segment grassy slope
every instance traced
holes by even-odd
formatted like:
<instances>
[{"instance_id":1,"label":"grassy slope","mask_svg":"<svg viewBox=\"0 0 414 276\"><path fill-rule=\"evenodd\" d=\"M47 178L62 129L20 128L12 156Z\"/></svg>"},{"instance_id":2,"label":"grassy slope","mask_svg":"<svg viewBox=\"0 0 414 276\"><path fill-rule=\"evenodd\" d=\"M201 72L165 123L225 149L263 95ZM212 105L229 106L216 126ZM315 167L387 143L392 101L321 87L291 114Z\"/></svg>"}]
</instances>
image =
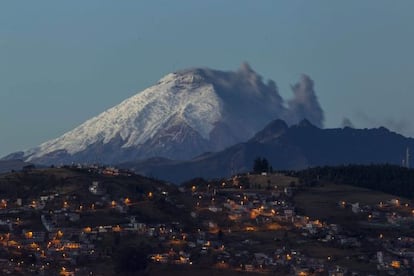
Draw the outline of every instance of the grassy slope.
<instances>
[{"instance_id":1,"label":"grassy slope","mask_svg":"<svg viewBox=\"0 0 414 276\"><path fill-rule=\"evenodd\" d=\"M353 213L349 207L345 208L340 208L337 202L342 201L349 203L359 202L360 206L369 205L373 206L381 202L386 202L391 199L398 197L380 192L346 185L338 185L330 183L319 186L305 188L294 196L294 201L299 213L306 215L314 219L321 219L326 222L340 224L343 228L351 231L351 233L369 234L374 236L381 232L387 235L400 235L400 229L397 230L393 228L385 229L378 229L366 228L358 223L362 221L366 221L366 214L362 215L357 215ZM296 244L295 247L310 256L314 256L320 258L326 258L331 255L336 259L335 263L345 266L352 269L356 269L368 273L377 273L374 263L358 260L359 256L375 251L370 245L363 244L361 248L352 248L352 249L332 247L328 244L315 241L309 242L301 244ZM412 203L407 200L399 198L403 202Z\"/></svg>"},{"instance_id":2,"label":"grassy slope","mask_svg":"<svg viewBox=\"0 0 414 276\"><path fill-rule=\"evenodd\" d=\"M302 190L294 196L295 205L298 209L300 211L311 217L322 219L329 219L337 223L345 222L350 217L355 217L349 209L342 209L338 207L338 202L343 201L350 203L360 202L360 206L367 205L375 205L397 197L380 192L346 185L324 184L324 185L306 188Z\"/></svg>"},{"instance_id":3,"label":"grassy slope","mask_svg":"<svg viewBox=\"0 0 414 276\"><path fill-rule=\"evenodd\" d=\"M298 179L294 177L288 176L278 173L274 173L263 176L265 175L255 174L248 175L249 182L252 184L257 184L264 188L269 184L272 186L278 185L276 186L281 187L289 186L292 182L297 183L298 183Z\"/></svg>"}]
</instances>

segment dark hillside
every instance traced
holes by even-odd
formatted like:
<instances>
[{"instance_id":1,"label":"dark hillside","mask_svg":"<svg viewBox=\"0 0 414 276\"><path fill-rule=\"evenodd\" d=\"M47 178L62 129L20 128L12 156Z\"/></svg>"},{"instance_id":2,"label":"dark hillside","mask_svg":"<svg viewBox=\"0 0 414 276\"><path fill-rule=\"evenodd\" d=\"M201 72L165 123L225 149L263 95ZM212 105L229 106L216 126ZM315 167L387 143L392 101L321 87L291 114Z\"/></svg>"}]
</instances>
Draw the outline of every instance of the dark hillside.
<instances>
[{"instance_id":1,"label":"dark hillside","mask_svg":"<svg viewBox=\"0 0 414 276\"><path fill-rule=\"evenodd\" d=\"M299 177L304 184L315 184L322 181L333 182L339 184L343 184L380 191L391 194L408 198L414 198L414 170L394 165L345 165L334 167L328 166L312 168L296 172L289 172L290 175Z\"/></svg>"},{"instance_id":2,"label":"dark hillside","mask_svg":"<svg viewBox=\"0 0 414 276\"><path fill-rule=\"evenodd\" d=\"M352 164L368 165L373 164L390 164L399 165L405 157L407 147L414 150L414 139L405 137L382 127L371 129L354 129L349 127L332 129L322 129L315 126L305 120L297 125L289 127L281 120L275 120L258 133L249 141L235 145L219 152L206 154L188 161L173 161L161 160L161 162L154 162L154 160L125 163L120 166L137 171L136 172L177 183L196 177L213 178L228 177L235 174L252 171L254 160L258 157L266 158L275 170L299 170L317 166L334 166Z\"/></svg>"}]
</instances>

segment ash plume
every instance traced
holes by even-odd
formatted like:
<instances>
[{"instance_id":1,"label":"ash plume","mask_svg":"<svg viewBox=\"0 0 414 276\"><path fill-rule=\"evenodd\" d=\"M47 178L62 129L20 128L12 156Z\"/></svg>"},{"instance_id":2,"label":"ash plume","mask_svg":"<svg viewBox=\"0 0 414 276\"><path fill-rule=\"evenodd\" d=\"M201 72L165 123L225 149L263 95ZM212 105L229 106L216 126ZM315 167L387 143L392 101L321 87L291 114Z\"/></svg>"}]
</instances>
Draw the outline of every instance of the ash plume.
<instances>
[{"instance_id":1,"label":"ash plume","mask_svg":"<svg viewBox=\"0 0 414 276\"><path fill-rule=\"evenodd\" d=\"M314 82L310 77L306 75L302 75L301 80L293 86L292 84L292 90L295 97L288 102L288 112L290 120L289 121L297 122L306 119L310 121L313 124L319 127L323 127L324 117L324 113L318 101L318 99L314 90Z\"/></svg>"},{"instance_id":2,"label":"ash plume","mask_svg":"<svg viewBox=\"0 0 414 276\"><path fill-rule=\"evenodd\" d=\"M392 118L389 118L384 121L384 125L395 131L399 133L407 133L409 130L410 124L408 120L404 119L397 120Z\"/></svg>"},{"instance_id":3,"label":"ash plume","mask_svg":"<svg viewBox=\"0 0 414 276\"><path fill-rule=\"evenodd\" d=\"M244 84L236 88L240 91L246 90L255 95L273 95L272 97L262 98L262 100L273 102L274 109L277 114L277 118L283 119L289 124L296 124L305 118L315 125L322 128L324 121L324 113L319 103L314 87L314 82L308 75L303 74L298 82L291 87L294 95L293 99L287 101L287 107L285 107L285 101L280 95L276 84L273 80L269 80L265 83L260 75L254 71L248 63L244 61L238 71L234 72L231 79L238 84Z\"/></svg>"},{"instance_id":4,"label":"ash plume","mask_svg":"<svg viewBox=\"0 0 414 276\"><path fill-rule=\"evenodd\" d=\"M345 117L342 121L341 126L343 128L347 127L351 128L355 128L354 125L350 119Z\"/></svg>"},{"instance_id":5,"label":"ash plume","mask_svg":"<svg viewBox=\"0 0 414 276\"><path fill-rule=\"evenodd\" d=\"M411 123L408 120L404 119L400 119L390 118L380 119L374 118L371 116L362 111L357 111L356 114L357 118L370 127L376 127L383 126L395 132L410 136L414 136L414 134L411 127L412 127Z\"/></svg>"}]
</instances>

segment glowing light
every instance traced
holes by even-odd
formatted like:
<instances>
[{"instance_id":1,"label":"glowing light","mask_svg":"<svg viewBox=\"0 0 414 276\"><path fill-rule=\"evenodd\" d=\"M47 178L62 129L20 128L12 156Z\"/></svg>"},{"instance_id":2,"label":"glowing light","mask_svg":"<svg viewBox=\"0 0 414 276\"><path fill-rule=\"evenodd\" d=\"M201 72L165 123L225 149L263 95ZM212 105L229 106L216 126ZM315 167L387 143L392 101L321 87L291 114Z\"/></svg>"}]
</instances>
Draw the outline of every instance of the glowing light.
<instances>
[{"instance_id":1,"label":"glowing light","mask_svg":"<svg viewBox=\"0 0 414 276\"><path fill-rule=\"evenodd\" d=\"M401 265L400 261L393 260L391 263L391 266L394 268L399 269Z\"/></svg>"},{"instance_id":2,"label":"glowing light","mask_svg":"<svg viewBox=\"0 0 414 276\"><path fill-rule=\"evenodd\" d=\"M257 210L253 209L250 213L250 219L256 219L256 217L260 214Z\"/></svg>"},{"instance_id":3,"label":"glowing light","mask_svg":"<svg viewBox=\"0 0 414 276\"><path fill-rule=\"evenodd\" d=\"M7 201L4 199L2 199L1 202L1 208L7 208Z\"/></svg>"}]
</instances>

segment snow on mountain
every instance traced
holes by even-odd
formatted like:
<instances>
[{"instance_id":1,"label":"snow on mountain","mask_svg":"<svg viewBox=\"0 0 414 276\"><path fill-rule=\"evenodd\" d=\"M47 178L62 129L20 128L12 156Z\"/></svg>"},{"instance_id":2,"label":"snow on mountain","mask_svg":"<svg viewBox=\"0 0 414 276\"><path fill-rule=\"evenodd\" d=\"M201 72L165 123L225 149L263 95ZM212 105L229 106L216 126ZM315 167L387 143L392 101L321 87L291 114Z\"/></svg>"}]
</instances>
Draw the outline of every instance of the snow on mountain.
<instances>
[{"instance_id":1,"label":"snow on mountain","mask_svg":"<svg viewBox=\"0 0 414 276\"><path fill-rule=\"evenodd\" d=\"M213 123L219 119L220 115L218 107L221 102L216 96L211 85L203 85L199 87L195 87L190 75L177 76L176 74L170 74L165 77L155 86L151 87L93 118L71 131L56 139L46 142L33 151L31 158L35 158L47 153L61 149L65 149L70 155L86 149L91 144L101 141L108 143L118 135L126 142L121 146L125 148L138 145L146 141L154 135L159 128L165 124L172 115L177 115L186 122L204 137L208 139L208 134L213 127ZM181 85L180 89L176 89Z\"/></svg>"},{"instance_id":2,"label":"snow on mountain","mask_svg":"<svg viewBox=\"0 0 414 276\"><path fill-rule=\"evenodd\" d=\"M250 68L248 64L243 64L237 72L226 72L204 68L200 69L189 69L166 75L155 85L135 95L112 108L87 121L78 127L55 139L46 142L23 153L23 160L48 164L55 163L88 162L115 163L158 156L176 159L188 159L207 151L217 151L236 143L247 140L270 121L278 117L290 122L289 118L294 117L286 107L277 90L275 83L270 80L266 85L259 75ZM313 93L313 87L309 87L310 93ZM318 125L322 122L312 122Z\"/></svg>"}]
</instances>

